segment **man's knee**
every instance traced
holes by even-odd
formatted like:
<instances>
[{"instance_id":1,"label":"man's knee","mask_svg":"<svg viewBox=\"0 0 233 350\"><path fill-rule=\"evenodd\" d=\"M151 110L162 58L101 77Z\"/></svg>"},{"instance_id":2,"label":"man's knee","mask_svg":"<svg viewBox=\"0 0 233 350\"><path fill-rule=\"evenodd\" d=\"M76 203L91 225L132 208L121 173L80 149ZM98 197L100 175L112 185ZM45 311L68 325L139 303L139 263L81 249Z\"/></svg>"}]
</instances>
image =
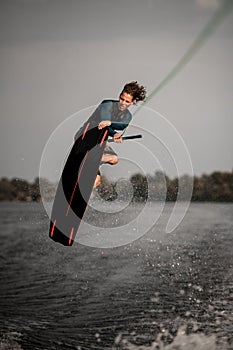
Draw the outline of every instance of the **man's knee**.
<instances>
[{"instance_id":1,"label":"man's knee","mask_svg":"<svg viewBox=\"0 0 233 350\"><path fill-rule=\"evenodd\" d=\"M118 157L117 155L103 154L101 162L102 164L107 163L111 165L114 165L118 163Z\"/></svg>"},{"instance_id":2,"label":"man's knee","mask_svg":"<svg viewBox=\"0 0 233 350\"><path fill-rule=\"evenodd\" d=\"M110 160L109 159L109 164L114 165L118 163L118 157L116 156L112 156Z\"/></svg>"}]
</instances>

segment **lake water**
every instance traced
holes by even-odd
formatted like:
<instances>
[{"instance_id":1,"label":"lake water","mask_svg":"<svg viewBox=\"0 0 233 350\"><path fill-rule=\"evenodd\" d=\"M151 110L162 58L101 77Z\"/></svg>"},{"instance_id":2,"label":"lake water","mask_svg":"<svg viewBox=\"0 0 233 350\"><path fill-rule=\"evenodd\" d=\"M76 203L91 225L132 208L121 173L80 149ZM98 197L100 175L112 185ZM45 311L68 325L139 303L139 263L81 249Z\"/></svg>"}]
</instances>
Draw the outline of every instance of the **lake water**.
<instances>
[{"instance_id":1,"label":"lake water","mask_svg":"<svg viewBox=\"0 0 233 350\"><path fill-rule=\"evenodd\" d=\"M150 231L137 241L120 247L104 249L85 246L77 243L70 247L63 247L48 238L49 219L40 203L2 203L0 204L1 214L1 248L0 335L0 349L49 350L62 350L66 349L83 350L99 349L162 350L212 350L233 349L233 204L192 203L183 221L175 231L166 235L163 228L172 204L166 205L162 217Z\"/></svg>"}]
</instances>

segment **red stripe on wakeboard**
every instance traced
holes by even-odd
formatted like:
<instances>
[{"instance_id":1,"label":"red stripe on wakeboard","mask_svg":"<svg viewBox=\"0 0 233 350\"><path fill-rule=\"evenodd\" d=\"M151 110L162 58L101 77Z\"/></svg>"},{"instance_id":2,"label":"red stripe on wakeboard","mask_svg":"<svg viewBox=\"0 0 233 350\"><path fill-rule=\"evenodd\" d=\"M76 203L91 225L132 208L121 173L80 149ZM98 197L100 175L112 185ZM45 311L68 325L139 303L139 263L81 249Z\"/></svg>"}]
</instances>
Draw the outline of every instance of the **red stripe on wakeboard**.
<instances>
[{"instance_id":1,"label":"red stripe on wakeboard","mask_svg":"<svg viewBox=\"0 0 233 350\"><path fill-rule=\"evenodd\" d=\"M100 143L100 147L101 147L103 143L108 132L108 130L106 130L104 134Z\"/></svg>"},{"instance_id":2,"label":"red stripe on wakeboard","mask_svg":"<svg viewBox=\"0 0 233 350\"><path fill-rule=\"evenodd\" d=\"M53 223L52 229L50 233L50 237L53 237L54 231L56 224L56 219Z\"/></svg>"},{"instance_id":3,"label":"red stripe on wakeboard","mask_svg":"<svg viewBox=\"0 0 233 350\"><path fill-rule=\"evenodd\" d=\"M72 227L70 234L69 240L68 244L70 245L71 244L74 232L74 227Z\"/></svg>"},{"instance_id":4,"label":"red stripe on wakeboard","mask_svg":"<svg viewBox=\"0 0 233 350\"><path fill-rule=\"evenodd\" d=\"M82 140L83 140L88 129L90 124L90 121L86 126L86 127L82 135Z\"/></svg>"},{"instance_id":5,"label":"red stripe on wakeboard","mask_svg":"<svg viewBox=\"0 0 233 350\"><path fill-rule=\"evenodd\" d=\"M82 162L81 167L79 170L77 179L72 193L69 203L66 214L66 216L68 216L71 205L76 189L77 186L81 175L82 170L84 165L89 152L87 150L87 152Z\"/></svg>"}]
</instances>

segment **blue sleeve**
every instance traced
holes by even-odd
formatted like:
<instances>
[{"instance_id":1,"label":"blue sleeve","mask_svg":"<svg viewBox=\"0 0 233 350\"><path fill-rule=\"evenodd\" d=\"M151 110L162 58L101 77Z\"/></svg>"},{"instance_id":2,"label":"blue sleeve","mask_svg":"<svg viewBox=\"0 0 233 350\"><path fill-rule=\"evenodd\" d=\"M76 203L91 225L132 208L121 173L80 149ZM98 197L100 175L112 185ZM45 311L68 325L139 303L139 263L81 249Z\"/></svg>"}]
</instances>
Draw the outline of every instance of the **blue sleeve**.
<instances>
[{"instance_id":1,"label":"blue sleeve","mask_svg":"<svg viewBox=\"0 0 233 350\"><path fill-rule=\"evenodd\" d=\"M109 132L109 136L114 136L115 133L117 133L110 125L108 128Z\"/></svg>"},{"instance_id":2,"label":"blue sleeve","mask_svg":"<svg viewBox=\"0 0 233 350\"><path fill-rule=\"evenodd\" d=\"M104 101L98 106L98 110L100 117L100 119L101 121L106 120L110 120L111 122L111 118L112 106L113 105L112 101Z\"/></svg>"},{"instance_id":3,"label":"blue sleeve","mask_svg":"<svg viewBox=\"0 0 233 350\"><path fill-rule=\"evenodd\" d=\"M101 122L103 120L107 120L111 121L112 117L111 113L112 113L113 104L112 101L107 100L105 100L101 102L101 103L98 107L98 111ZM111 136L112 136L117 132L111 127L112 126L108 127L110 137Z\"/></svg>"},{"instance_id":4,"label":"blue sleeve","mask_svg":"<svg viewBox=\"0 0 233 350\"><path fill-rule=\"evenodd\" d=\"M124 119L120 122L112 122L110 127L109 128L109 135L112 136L117 132L114 130L124 130L129 124L132 118L132 116L129 112Z\"/></svg>"}]
</instances>

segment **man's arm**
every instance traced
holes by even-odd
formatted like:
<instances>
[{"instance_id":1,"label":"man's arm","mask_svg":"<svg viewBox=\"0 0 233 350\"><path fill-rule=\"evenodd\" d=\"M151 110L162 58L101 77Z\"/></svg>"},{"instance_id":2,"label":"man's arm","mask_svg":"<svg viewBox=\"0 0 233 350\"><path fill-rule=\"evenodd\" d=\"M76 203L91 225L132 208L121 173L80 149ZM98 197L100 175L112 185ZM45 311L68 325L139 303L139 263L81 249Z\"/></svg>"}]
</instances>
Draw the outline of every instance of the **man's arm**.
<instances>
[{"instance_id":1,"label":"man's arm","mask_svg":"<svg viewBox=\"0 0 233 350\"><path fill-rule=\"evenodd\" d=\"M98 128L101 129L106 128L104 127L109 127L109 135L111 136L115 136L113 135L117 133L116 132L111 126L111 115L113 106L113 102L108 100L104 100L99 106L98 108L99 110L100 120L101 120L98 125Z\"/></svg>"}]
</instances>

